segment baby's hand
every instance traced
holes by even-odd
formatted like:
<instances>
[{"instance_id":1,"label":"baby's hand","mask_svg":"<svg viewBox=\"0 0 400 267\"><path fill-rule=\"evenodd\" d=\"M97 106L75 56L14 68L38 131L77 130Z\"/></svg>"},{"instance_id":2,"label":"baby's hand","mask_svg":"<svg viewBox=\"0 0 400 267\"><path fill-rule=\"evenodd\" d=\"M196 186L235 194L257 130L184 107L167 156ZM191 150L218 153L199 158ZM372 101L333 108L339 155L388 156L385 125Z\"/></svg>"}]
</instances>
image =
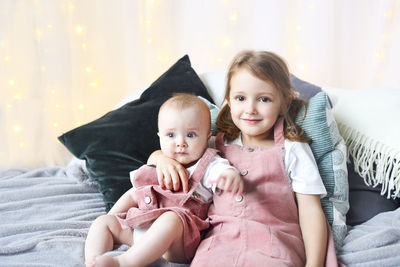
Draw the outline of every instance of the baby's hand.
<instances>
[{"instance_id":1,"label":"baby's hand","mask_svg":"<svg viewBox=\"0 0 400 267\"><path fill-rule=\"evenodd\" d=\"M188 192L188 174L185 168L178 162L162 154L157 155L156 168L159 185L164 189L168 189L172 191L177 191L180 189L180 185L185 193Z\"/></svg>"},{"instance_id":2,"label":"baby's hand","mask_svg":"<svg viewBox=\"0 0 400 267\"><path fill-rule=\"evenodd\" d=\"M243 180L241 176L236 170L232 169L225 169L218 178L216 182L216 186L220 189L226 191L233 193L231 194L241 195L243 191L244 185L244 184Z\"/></svg>"}]
</instances>

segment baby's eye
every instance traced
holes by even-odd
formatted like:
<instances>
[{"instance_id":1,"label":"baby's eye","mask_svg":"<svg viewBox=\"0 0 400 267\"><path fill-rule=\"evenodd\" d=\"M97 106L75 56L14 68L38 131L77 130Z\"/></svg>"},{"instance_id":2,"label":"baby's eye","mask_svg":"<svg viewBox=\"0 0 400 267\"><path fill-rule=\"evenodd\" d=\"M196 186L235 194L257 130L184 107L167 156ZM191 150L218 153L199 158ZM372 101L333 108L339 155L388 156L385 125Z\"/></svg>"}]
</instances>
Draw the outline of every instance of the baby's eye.
<instances>
[{"instance_id":1,"label":"baby's eye","mask_svg":"<svg viewBox=\"0 0 400 267\"><path fill-rule=\"evenodd\" d=\"M261 102L269 102L272 100L268 97L260 97L259 100Z\"/></svg>"},{"instance_id":2,"label":"baby's eye","mask_svg":"<svg viewBox=\"0 0 400 267\"><path fill-rule=\"evenodd\" d=\"M195 132L190 132L186 135L188 136L186 137L193 138L197 136Z\"/></svg>"},{"instance_id":3,"label":"baby's eye","mask_svg":"<svg viewBox=\"0 0 400 267\"><path fill-rule=\"evenodd\" d=\"M174 133L167 133L167 137L173 138L174 137Z\"/></svg>"},{"instance_id":4,"label":"baby's eye","mask_svg":"<svg viewBox=\"0 0 400 267\"><path fill-rule=\"evenodd\" d=\"M242 96L237 96L234 98L238 101L244 101L245 98Z\"/></svg>"}]
</instances>

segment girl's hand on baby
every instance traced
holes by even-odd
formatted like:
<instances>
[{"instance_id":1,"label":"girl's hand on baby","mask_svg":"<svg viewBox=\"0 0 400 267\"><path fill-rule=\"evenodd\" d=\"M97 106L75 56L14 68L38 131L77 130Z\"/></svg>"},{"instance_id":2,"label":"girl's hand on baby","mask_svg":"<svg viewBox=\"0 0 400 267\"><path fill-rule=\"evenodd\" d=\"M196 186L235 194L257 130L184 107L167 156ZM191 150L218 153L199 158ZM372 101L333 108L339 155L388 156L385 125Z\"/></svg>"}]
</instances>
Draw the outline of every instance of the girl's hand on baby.
<instances>
[{"instance_id":1,"label":"girl's hand on baby","mask_svg":"<svg viewBox=\"0 0 400 267\"><path fill-rule=\"evenodd\" d=\"M188 191L188 174L185 168L178 162L162 154L157 156L156 168L159 185L164 189L167 189L173 191L178 191L181 185L185 193L189 192Z\"/></svg>"},{"instance_id":2,"label":"girl's hand on baby","mask_svg":"<svg viewBox=\"0 0 400 267\"><path fill-rule=\"evenodd\" d=\"M230 192L235 195L241 195L243 191L244 185L244 184L243 180L241 176L236 170L232 169L228 169L224 171L223 171L216 181L216 187L220 189L225 191Z\"/></svg>"}]
</instances>

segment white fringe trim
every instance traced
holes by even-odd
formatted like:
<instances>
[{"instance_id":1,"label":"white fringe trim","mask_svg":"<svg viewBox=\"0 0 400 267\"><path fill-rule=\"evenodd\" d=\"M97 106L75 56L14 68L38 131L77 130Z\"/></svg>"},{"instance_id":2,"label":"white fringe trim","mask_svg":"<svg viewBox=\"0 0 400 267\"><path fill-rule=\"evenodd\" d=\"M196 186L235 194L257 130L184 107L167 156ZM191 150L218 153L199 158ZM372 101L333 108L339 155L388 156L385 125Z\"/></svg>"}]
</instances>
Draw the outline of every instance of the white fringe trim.
<instances>
[{"instance_id":1,"label":"white fringe trim","mask_svg":"<svg viewBox=\"0 0 400 267\"><path fill-rule=\"evenodd\" d=\"M338 123L340 133L345 141L347 148L347 158L350 159L350 155L353 160L355 172L359 174L363 178L366 185L375 187L381 184L382 186L381 194L382 196L386 194L388 199L391 197L393 198L400 197L400 152L365 135L352 128L340 123Z\"/></svg>"}]
</instances>

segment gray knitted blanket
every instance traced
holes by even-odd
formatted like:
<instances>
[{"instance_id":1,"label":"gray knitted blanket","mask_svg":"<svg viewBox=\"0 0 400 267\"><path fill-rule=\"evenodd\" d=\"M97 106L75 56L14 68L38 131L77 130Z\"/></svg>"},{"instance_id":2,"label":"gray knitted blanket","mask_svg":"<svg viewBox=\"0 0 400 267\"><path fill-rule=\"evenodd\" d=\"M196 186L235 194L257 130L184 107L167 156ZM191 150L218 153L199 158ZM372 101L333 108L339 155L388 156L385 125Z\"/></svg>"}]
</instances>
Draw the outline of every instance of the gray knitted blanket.
<instances>
[{"instance_id":1,"label":"gray knitted blanket","mask_svg":"<svg viewBox=\"0 0 400 267\"><path fill-rule=\"evenodd\" d=\"M105 213L105 206L95 184L89 178L86 173L79 164L71 164L65 167L51 167L33 170L0 170L0 266L41 266L83 266L84 260L84 243L89 226L96 217ZM400 266L400 209L395 211L383 213L376 216L369 221L350 230L338 255L342 262L349 266ZM111 253L116 255L127 249L127 246L121 246ZM159 261L151 266L185 266L163 263Z\"/></svg>"}]
</instances>

